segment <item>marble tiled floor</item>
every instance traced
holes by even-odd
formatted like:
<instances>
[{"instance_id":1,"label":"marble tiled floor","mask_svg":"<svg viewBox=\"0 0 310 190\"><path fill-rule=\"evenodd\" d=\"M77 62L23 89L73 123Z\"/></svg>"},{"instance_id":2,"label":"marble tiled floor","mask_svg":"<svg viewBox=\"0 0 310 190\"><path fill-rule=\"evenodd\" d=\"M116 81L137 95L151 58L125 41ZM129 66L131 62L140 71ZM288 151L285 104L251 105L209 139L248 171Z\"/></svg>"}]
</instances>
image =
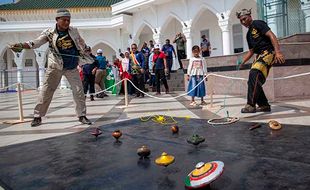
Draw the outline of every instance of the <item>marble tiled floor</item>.
<instances>
[{"instance_id":1,"label":"marble tiled floor","mask_svg":"<svg viewBox=\"0 0 310 190\"><path fill-rule=\"evenodd\" d=\"M205 119L223 117L227 116L227 111L230 116L239 117L241 121L266 122L273 118L283 124L310 125L310 99L296 100L275 102L271 102L273 112L269 113L241 114L240 110L244 105L246 101L245 97L214 95L214 105L215 109L206 109L206 107L190 107L189 104L190 97L185 96L177 99L161 100L147 97L143 98L138 98L130 97L129 107L124 108L124 96L112 96L102 99L97 99L92 102L87 99L87 109L88 117L94 124L90 127L151 115L162 114L177 117L200 118ZM30 128L30 121L14 125L4 124L5 122L19 119L19 114L17 100L17 95L13 93L0 94L0 146L5 146L47 138L79 132L90 126L82 125L78 122L75 113L72 95L70 90L58 90L55 94L46 117L43 118L43 124L35 128ZM27 91L23 93L23 111L26 119L31 120L34 106L38 95L38 91ZM176 92L168 95L164 94L159 97L163 98L170 98L184 92ZM206 100L209 104L210 100L207 96Z\"/></svg>"}]
</instances>

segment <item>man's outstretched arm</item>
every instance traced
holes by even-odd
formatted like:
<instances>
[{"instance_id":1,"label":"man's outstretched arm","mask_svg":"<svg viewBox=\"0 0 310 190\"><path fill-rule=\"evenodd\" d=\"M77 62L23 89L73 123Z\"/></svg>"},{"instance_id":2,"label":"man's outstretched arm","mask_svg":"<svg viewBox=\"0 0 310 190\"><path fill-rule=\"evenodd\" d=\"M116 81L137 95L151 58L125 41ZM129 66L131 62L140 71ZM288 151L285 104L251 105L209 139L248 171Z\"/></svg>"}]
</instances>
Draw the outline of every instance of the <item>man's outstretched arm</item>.
<instances>
[{"instance_id":1,"label":"man's outstretched arm","mask_svg":"<svg viewBox=\"0 0 310 190\"><path fill-rule=\"evenodd\" d=\"M280 50L279 44L277 38L271 30L270 30L264 34L266 35L266 36L270 38L272 44L275 50L275 57L276 63L280 63L281 64L285 62L285 59L283 55Z\"/></svg>"}]
</instances>

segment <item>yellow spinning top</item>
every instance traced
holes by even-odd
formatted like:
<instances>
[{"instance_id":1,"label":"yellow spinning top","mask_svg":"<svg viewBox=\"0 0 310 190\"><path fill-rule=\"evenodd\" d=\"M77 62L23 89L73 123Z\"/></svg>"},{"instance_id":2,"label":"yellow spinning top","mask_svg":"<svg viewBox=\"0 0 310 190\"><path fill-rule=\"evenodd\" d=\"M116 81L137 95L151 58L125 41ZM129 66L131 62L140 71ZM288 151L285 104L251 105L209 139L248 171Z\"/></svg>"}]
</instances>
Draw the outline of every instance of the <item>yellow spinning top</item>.
<instances>
[{"instance_id":1,"label":"yellow spinning top","mask_svg":"<svg viewBox=\"0 0 310 190\"><path fill-rule=\"evenodd\" d=\"M192 176L196 177L199 176L200 176L204 174L209 171L212 168L212 164L210 163L206 163L206 164L202 162L201 162L196 165L196 169L193 171L192 172Z\"/></svg>"},{"instance_id":2,"label":"yellow spinning top","mask_svg":"<svg viewBox=\"0 0 310 190\"><path fill-rule=\"evenodd\" d=\"M169 155L165 152L163 152L161 156L156 159L155 162L157 165L164 166L166 167L174 162L175 159L174 156Z\"/></svg>"}]
</instances>

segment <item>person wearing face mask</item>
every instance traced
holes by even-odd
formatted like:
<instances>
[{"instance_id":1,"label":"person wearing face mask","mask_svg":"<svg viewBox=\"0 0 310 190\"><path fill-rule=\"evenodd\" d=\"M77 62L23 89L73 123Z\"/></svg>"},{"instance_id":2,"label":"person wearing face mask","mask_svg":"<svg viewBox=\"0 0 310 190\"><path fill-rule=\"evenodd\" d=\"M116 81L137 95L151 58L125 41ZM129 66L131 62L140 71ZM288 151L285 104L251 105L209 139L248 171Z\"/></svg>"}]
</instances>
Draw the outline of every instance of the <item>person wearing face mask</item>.
<instances>
[{"instance_id":1,"label":"person wearing face mask","mask_svg":"<svg viewBox=\"0 0 310 190\"><path fill-rule=\"evenodd\" d=\"M91 63L95 61L90 55L86 53L86 44L76 28L70 26L71 13L66 9L58 9L56 15L56 23L54 27L44 30L39 37L34 40L22 43L17 43L10 46L11 49L16 52L20 52L24 49L35 49L46 43L49 43L49 49L48 66L46 72L45 79L38 100L37 104L34 109L34 118L31 124L32 128L42 124L42 120L41 117L45 116L52 99L53 95L61 80L62 76L66 77L71 86L76 114L79 121L83 124L92 124L86 117L86 108L85 99L82 82L76 65L82 65L85 63Z\"/></svg>"}]
</instances>

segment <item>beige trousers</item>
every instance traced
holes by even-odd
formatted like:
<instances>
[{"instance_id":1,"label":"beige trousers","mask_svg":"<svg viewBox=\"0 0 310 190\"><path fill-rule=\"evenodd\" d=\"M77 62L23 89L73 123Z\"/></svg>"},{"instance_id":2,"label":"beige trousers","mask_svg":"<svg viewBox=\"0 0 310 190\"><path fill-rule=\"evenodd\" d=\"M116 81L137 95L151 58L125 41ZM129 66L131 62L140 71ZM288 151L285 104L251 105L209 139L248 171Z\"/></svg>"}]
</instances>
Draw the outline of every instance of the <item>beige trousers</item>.
<instances>
[{"instance_id":1,"label":"beige trousers","mask_svg":"<svg viewBox=\"0 0 310 190\"><path fill-rule=\"evenodd\" d=\"M63 75L66 77L70 85L72 90L74 103L75 105L75 109L77 117L84 116L86 115L86 111L85 96L83 91L83 87L82 83L80 79L79 73L77 69L69 70L64 70L54 69L48 68L46 72L45 79L40 94L38 98L38 102L34 110L34 117L42 117L46 115L48 109L52 99L53 95L59 84Z\"/></svg>"},{"instance_id":2,"label":"beige trousers","mask_svg":"<svg viewBox=\"0 0 310 190\"><path fill-rule=\"evenodd\" d=\"M98 69L97 71L96 69L95 80L95 86L96 92L101 91L105 89L105 82L107 74L106 69Z\"/></svg>"}]
</instances>

